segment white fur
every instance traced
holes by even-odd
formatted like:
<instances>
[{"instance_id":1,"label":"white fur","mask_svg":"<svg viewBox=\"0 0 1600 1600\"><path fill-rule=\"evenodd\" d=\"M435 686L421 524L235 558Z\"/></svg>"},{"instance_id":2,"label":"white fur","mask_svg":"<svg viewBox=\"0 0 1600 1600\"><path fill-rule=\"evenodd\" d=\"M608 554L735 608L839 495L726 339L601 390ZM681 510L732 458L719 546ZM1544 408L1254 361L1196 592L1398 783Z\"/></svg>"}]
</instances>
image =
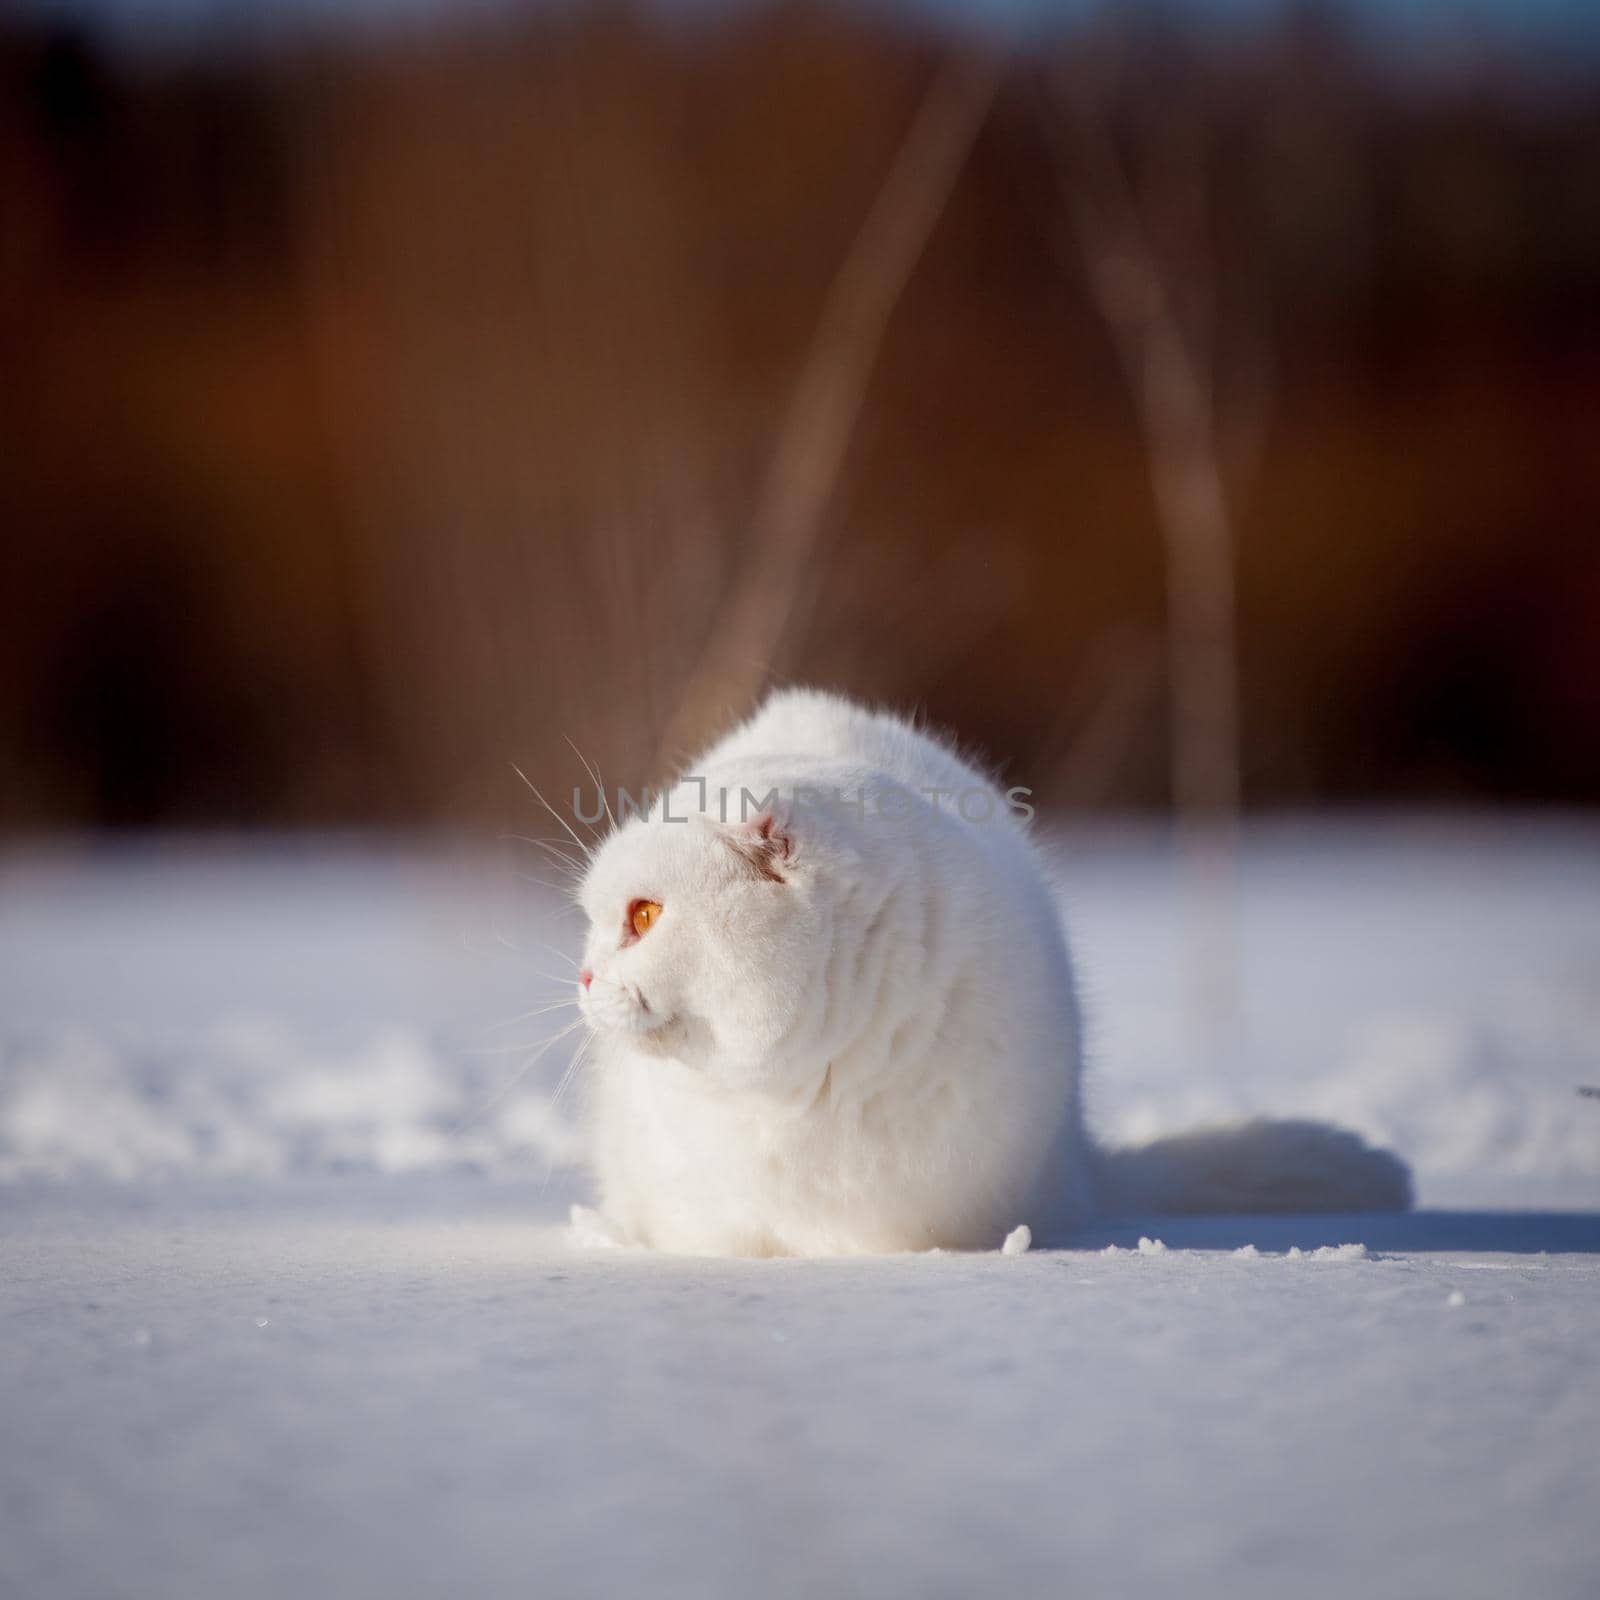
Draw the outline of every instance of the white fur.
<instances>
[{"instance_id":1,"label":"white fur","mask_svg":"<svg viewBox=\"0 0 1600 1600\"><path fill-rule=\"evenodd\" d=\"M647 817L630 819L596 850L579 895L590 920L584 963L594 976L580 1003L597 1036L593 1083L594 1156L605 1224L619 1238L674 1252L751 1255L868 1253L937 1247L993 1248L1024 1221L1044 1243L1068 1237L1091 1213L1096 1175L1136 1176L1136 1162L1092 1155L1082 1127L1080 1026L1073 971L1058 916L1025 824L990 779L940 741L898 719L823 693L787 690L707 754ZM1318 1190L1360 1210L1373 1173L1355 1163L1353 1184ZM662 905L660 920L639 939L628 932L628 907L642 898ZM1172 1201L1185 1163L1158 1164L1154 1191ZM777 790L778 800L763 817L742 797ZM1243 1177L1225 1193L1263 1199ZM1319 1144L1313 1165L1340 1164Z\"/></svg>"}]
</instances>

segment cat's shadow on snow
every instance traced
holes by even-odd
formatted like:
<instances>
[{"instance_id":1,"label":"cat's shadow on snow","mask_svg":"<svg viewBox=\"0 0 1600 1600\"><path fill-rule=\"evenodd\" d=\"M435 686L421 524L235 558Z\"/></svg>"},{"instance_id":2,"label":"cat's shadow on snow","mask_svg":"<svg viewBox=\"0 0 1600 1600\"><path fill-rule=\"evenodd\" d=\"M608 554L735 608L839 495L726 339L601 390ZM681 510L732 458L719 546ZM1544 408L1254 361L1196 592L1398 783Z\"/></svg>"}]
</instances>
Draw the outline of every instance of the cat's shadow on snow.
<instances>
[{"instance_id":1,"label":"cat's shadow on snow","mask_svg":"<svg viewBox=\"0 0 1600 1600\"><path fill-rule=\"evenodd\" d=\"M1074 1243L1075 1247L1136 1246L1140 1237L1159 1238L1171 1249L1233 1250L1251 1244L1263 1251L1285 1251L1294 1245L1304 1249L1358 1242L1379 1253L1483 1252L1488 1253L1600 1253L1600 1212L1416 1211L1391 1213L1225 1216L1153 1216L1107 1219L1090 1226Z\"/></svg>"}]
</instances>

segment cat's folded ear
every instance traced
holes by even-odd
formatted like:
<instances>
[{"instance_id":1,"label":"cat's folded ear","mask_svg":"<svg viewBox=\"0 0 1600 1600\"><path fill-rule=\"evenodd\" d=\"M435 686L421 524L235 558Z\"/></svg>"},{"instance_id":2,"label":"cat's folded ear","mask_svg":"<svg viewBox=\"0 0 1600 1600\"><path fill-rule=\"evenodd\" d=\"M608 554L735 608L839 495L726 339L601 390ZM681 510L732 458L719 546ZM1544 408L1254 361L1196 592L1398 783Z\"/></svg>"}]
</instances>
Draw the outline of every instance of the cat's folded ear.
<instances>
[{"instance_id":1,"label":"cat's folded ear","mask_svg":"<svg viewBox=\"0 0 1600 1600\"><path fill-rule=\"evenodd\" d=\"M729 825L718 830L735 853L759 876L775 882L787 882L789 868L795 857L795 842L792 830L769 809L746 821Z\"/></svg>"}]
</instances>

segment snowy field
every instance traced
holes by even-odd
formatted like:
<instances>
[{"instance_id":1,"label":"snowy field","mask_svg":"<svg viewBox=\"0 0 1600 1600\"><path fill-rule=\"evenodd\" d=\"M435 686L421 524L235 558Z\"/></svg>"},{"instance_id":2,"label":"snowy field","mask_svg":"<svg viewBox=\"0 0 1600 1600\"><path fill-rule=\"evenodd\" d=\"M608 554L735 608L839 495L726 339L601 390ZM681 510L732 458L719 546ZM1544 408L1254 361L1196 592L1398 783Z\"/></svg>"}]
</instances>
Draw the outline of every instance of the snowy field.
<instances>
[{"instance_id":1,"label":"snowy field","mask_svg":"<svg viewBox=\"0 0 1600 1600\"><path fill-rule=\"evenodd\" d=\"M561 1221L583 1191L570 1103L555 1096L577 1034L532 1053L564 1025L574 921L519 872L544 872L532 854L206 846L0 859L0 1597L797 1595L1592 1596L1600 1592L1600 1103L1577 1090L1600 1085L1600 827L1394 821L1255 829L1242 871L1242 1027L1225 1051L1200 1050L1185 1016L1171 859L1148 833L1088 831L1058 838L1059 877L1093 1022L1093 1117L1107 1137L1142 1137L1223 1113L1258 1111L1335 1116L1411 1159L1423 1210L1398 1218L1116 1219L1072 1251L837 1262L705 1263L573 1249Z\"/></svg>"}]
</instances>

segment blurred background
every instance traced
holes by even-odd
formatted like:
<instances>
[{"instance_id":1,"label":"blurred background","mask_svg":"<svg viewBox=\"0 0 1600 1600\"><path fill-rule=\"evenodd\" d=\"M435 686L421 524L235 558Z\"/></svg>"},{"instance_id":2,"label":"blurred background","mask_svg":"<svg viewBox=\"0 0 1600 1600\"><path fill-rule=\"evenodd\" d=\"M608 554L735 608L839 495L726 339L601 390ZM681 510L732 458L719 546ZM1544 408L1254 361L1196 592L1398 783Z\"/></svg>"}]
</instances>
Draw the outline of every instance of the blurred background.
<instances>
[{"instance_id":1,"label":"blurred background","mask_svg":"<svg viewBox=\"0 0 1600 1600\"><path fill-rule=\"evenodd\" d=\"M926 711L1063 813L1450 803L1592 806L1600 783L1600 21L1582 4L917 4L342 4L254 7L241 0L33 0L0 12L0 824L16 832L198 826L503 825L522 810L511 761L562 794L583 777L569 738L617 785L655 779L777 680L807 680Z\"/></svg>"},{"instance_id":2,"label":"blurred background","mask_svg":"<svg viewBox=\"0 0 1600 1600\"><path fill-rule=\"evenodd\" d=\"M0 1415L0 1592L22 1595L520 1594L800 1592L1030 1592L1225 1593L1595 1594L1594 1253L1600 1175L1600 3L1563 0L0 0ZM1159 1230L1173 1259L1076 1257L992 1295L986 1268L947 1261L894 1282L785 1276L749 1295L729 1276L567 1267L566 1207L584 1200L590 1039L575 1010L581 941L561 834L513 766L564 813L587 768L636 795L783 681L809 681L925 714L1032 792L1085 1003L1090 1127L1113 1145L1255 1114L1331 1120L1401 1154L1417 1178L1417 1216ZM1373 1252L1372 1265L1180 1258L1204 1242Z\"/></svg>"}]
</instances>

